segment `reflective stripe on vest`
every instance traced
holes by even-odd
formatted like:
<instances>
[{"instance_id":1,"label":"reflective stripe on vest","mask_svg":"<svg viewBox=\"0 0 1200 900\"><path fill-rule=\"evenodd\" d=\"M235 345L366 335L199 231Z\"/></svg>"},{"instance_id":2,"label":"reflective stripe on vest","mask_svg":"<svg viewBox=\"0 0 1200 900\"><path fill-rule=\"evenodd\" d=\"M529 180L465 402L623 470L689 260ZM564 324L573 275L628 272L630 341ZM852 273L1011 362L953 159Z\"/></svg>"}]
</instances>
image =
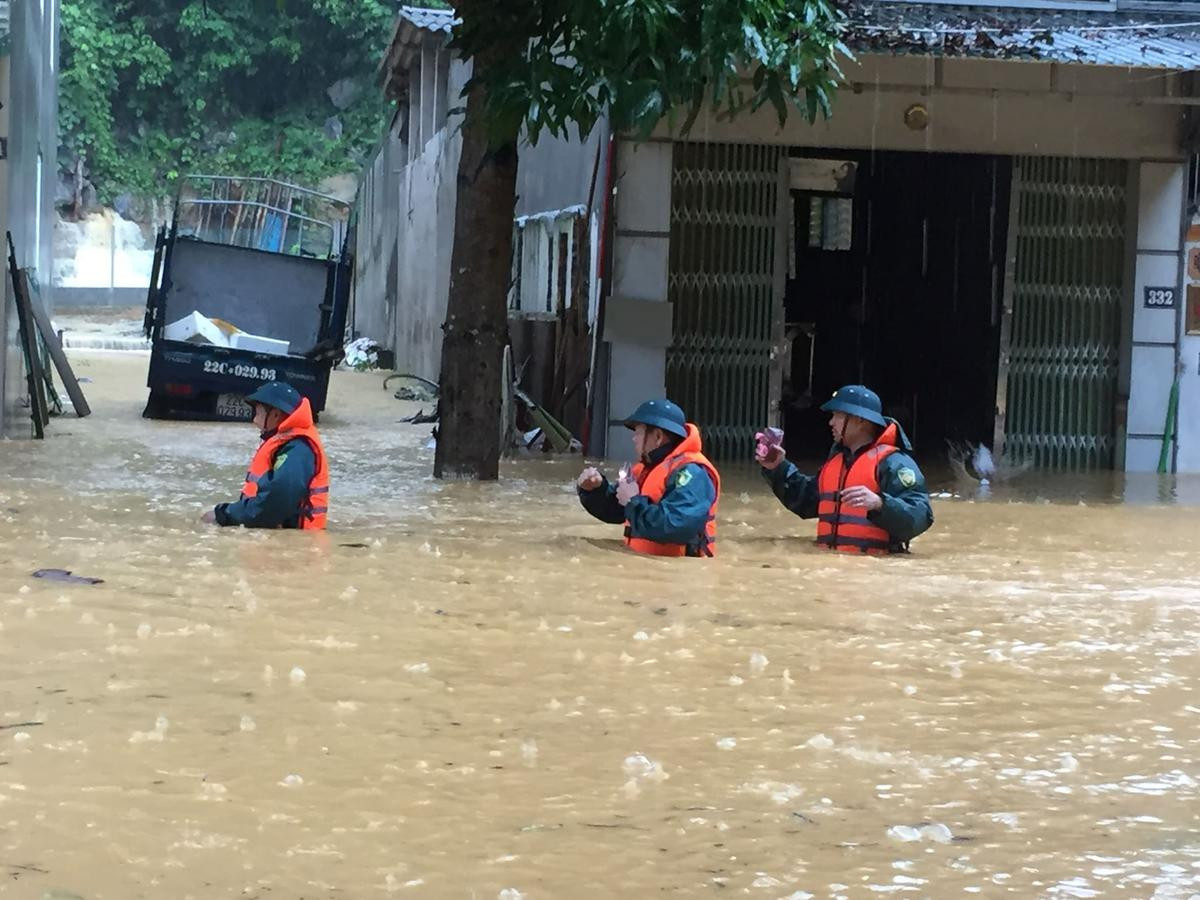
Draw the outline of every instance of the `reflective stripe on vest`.
<instances>
[{"instance_id":1,"label":"reflective stripe on vest","mask_svg":"<svg viewBox=\"0 0 1200 900\"><path fill-rule=\"evenodd\" d=\"M328 509L329 475L326 457L321 440L313 424L311 409L307 398L303 398L299 407L282 422L275 433L261 443L251 462L242 491L242 498L251 498L257 495L259 486L258 481L273 469L276 455L283 446L295 439L304 439L313 450L315 461L314 473L310 482L307 496L302 500L297 512L299 529L325 529Z\"/></svg>"},{"instance_id":2,"label":"reflective stripe on vest","mask_svg":"<svg viewBox=\"0 0 1200 900\"><path fill-rule=\"evenodd\" d=\"M640 494L655 503L660 502L674 473L687 464L697 464L704 468L714 485L714 498L707 515L703 530L699 532L694 542L689 544L664 543L633 536L630 523L625 522L625 542L632 550L650 555L678 557L687 556L690 548L694 548L695 555L710 558L716 556L716 516L720 493L720 479L716 469L702 453L698 429L690 423L686 426L688 435L667 459L649 469L639 462L631 470L640 487Z\"/></svg>"},{"instance_id":3,"label":"reflective stripe on vest","mask_svg":"<svg viewBox=\"0 0 1200 900\"><path fill-rule=\"evenodd\" d=\"M844 455L839 452L826 461L818 477L818 509L817 542L820 546L841 551L871 554L885 554L891 552L896 543L887 531L873 522L864 507L844 506L840 498L845 488L861 486L879 494L878 465L899 448L888 441L895 426L890 426L870 448L858 456L847 470Z\"/></svg>"}]
</instances>

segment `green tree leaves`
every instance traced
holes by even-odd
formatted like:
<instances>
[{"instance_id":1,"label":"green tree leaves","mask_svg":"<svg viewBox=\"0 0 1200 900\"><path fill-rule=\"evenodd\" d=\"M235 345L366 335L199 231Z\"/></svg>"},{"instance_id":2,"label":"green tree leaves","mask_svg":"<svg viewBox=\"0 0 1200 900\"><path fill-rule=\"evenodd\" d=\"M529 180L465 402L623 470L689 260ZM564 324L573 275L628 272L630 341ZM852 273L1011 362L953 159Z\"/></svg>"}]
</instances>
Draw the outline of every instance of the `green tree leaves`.
<instances>
[{"instance_id":1,"label":"green tree leaves","mask_svg":"<svg viewBox=\"0 0 1200 900\"><path fill-rule=\"evenodd\" d=\"M391 32L395 7L387 0L86 0L62 0L60 140L69 155L83 156L99 193L104 200L125 190L159 196L168 194L179 172L202 169L216 173L278 175L310 183L335 172L354 169L378 137L386 112L378 90L363 89L355 105L338 113L324 92L334 82L347 76L368 84ZM326 117L340 115L344 127L341 141L330 140L321 130Z\"/></svg>"},{"instance_id":2,"label":"green tree leaves","mask_svg":"<svg viewBox=\"0 0 1200 900\"><path fill-rule=\"evenodd\" d=\"M462 0L463 25L455 31L455 45L467 58L499 45L504 51L474 77L486 82L489 92L488 116L494 141L512 141L522 125L534 142L543 130L562 136L573 123L586 133L607 108L617 129L647 136L664 116L673 117L685 133L706 108L717 114L732 115L770 105L782 125L793 108L810 121L831 114L831 98L841 76L835 57L849 54L841 42L844 16L830 0L540 0L495 0L486 4Z\"/></svg>"}]
</instances>

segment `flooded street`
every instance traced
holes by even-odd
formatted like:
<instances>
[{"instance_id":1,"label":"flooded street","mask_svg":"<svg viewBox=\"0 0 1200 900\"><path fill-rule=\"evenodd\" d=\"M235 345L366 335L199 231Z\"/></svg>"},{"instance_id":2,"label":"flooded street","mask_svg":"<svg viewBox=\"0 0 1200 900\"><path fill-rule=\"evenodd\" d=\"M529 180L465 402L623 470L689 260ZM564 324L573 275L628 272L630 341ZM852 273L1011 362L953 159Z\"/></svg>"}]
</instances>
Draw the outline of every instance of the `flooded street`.
<instances>
[{"instance_id":1,"label":"flooded street","mask_svg":"<svg viewBox=\"0 0 1200 900\"><path fill-rule=\"evenodd\" d=\"M330 530L323 534L218 529L199 522L204 509L235 496L257 438L250 426L143 421L145 355L77 354L73 358L95 415L52 421L46 442L3 442L0 595L0 889L14 897L153 898L495 897L842 896L1186 897L1200 891L1200 698L1193 689L1200 671L1200 508L1161 502L1158 481L1027 479L985 501L935 500L936 524L909 559L849 558L816 550L813 525L784 511L755 473L730 474L720 510L720 558L709 563L634 557L619 548L619 529L590 520L573 494L580 461L511 461L498 485L434 483L427 427L395 423L416 407L393 399L379 376L337 372L321 427L333 466ZM41 567L105 579L94 587L33 579Z\"/></svg>"}]
</instances>

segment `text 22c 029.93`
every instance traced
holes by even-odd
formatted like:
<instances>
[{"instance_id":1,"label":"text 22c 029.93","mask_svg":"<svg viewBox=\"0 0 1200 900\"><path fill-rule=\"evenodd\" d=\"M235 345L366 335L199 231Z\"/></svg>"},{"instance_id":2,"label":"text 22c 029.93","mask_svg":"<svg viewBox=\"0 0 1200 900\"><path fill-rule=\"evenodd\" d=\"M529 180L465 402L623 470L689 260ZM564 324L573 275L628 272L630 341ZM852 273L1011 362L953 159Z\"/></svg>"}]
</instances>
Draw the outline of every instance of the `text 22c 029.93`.
<instances>
[{"instance_id":1,"label":"text 22c 029.93","mask_svg":"<svg viewBox=\"0 0 1200 900\"><path fill-rule=\"evenodd\" d=\"M236 377L240 377L265 381L272 381L277 380L277 373L275 369L269 368L260 368L255 366L224 361L206 360L203 364L203 371L208 374L232 375Z\"/></svg>"}]
</instances>

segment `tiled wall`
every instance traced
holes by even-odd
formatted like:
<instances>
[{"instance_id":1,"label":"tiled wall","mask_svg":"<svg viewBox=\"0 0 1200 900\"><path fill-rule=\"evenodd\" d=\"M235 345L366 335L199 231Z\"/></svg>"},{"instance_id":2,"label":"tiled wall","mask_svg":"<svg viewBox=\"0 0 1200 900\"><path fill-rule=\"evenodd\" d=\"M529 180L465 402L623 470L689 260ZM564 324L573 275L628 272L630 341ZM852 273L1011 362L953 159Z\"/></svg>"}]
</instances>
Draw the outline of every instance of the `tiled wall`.
<instances>
[{"instance_id":1,"label":"tiled wall","mask_svg":"<svg viewBox=\"0 0 1200 900\"><path fill-rule=\"evenodd\" d=\"M1156 470L1161 450L1170 390L1174 379L1177 356L1177 322L1182 306L1180 276L1183 235L1182 222L1186 165L1182 163L1142 162L1139 171L1138 207L1132 317L1131 377L1126 434L1125 470L1131 472L1152 472ZM1153 308L1146 305L1145 288L1174 288L1176 299L1176 308ZM1195 381L1196 371L1193 365L1190 378Z\"/></svg>"}]
</instances>

